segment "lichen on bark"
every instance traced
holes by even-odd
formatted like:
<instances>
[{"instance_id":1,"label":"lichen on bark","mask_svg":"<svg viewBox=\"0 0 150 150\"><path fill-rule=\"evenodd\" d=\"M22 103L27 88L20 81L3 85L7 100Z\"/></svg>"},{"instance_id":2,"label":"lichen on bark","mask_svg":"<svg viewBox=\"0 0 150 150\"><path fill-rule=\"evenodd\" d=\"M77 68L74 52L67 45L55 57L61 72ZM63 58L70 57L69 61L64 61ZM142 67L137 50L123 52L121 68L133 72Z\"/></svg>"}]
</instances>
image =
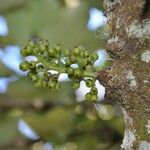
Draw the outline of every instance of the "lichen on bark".
<instances>
[{"instance_id":1,"label":"lichen on bark","mask_svg":"<svg viewBox=\"0 0 150 150\"><path fill-rule=\"evenodd\" d=\"M98 72L98 77L100 81L106 88L106 98L111 99L120 103L124 116L126 127L123 143L121 147L126 150L135 149L142 149L145 144L145 150L148 150L147 146L149 149L150 135L147 129L148 120L150 120L150 68L149 55L147 55L150 49L150 10L148 5L150 1L144 0L104 0L104 4L106 12L108 19L108 23L110 27L110 38L106 46L108 53L113 53L114 57L112 60L112 66ZM127 143L131 145L130 146L125 144L128 140L132 140Z\"/></svg>"}]
</instances>

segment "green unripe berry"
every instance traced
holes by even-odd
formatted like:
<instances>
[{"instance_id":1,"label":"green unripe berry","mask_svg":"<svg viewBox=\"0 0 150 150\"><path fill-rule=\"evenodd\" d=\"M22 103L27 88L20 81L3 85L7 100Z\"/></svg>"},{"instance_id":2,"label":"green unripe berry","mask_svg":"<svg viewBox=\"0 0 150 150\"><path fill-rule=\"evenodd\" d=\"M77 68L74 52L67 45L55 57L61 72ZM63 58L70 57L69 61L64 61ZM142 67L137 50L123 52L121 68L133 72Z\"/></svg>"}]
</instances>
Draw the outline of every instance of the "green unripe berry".
<instances>
[{"instance_id":1,"label":"green unripe berry","mask_svg":"<svg viewBox=\"0 0 150 150\"><path fill-rule=\"evenodd\" d=\"M87 100L91 100L91 95L92 97L91 93L87 93L85 96L86 101Z\"/></svg>"},{"instance_id":2,"label":"green unripe berry","mask_svg":"<svg viewBox=\"0 0 150 150\"><path fill-rule=\"evenodd\" d=\"M35 69L36 67L36 62L34 61L30 61L29 64L29 68L31 69Z\"/></svg>"},{"instance_id":3,"label":"green unripe berry","mask_svg":"<svg viewBox=\"0 0 150 150\"><path fill-rule=\"evenodd\" d=\"M73 56L69 57L69 59L71 63L75 63L77 59L77 57L76 56Z\"/></svg>"},{"instance_id":4,"label":"green unripe berry","mask_svg":"<svg viewBox=\"0 0 150 150\"><path fill-rule=\"evenodd\" d=\"M96 87L93 87L93 89L92 87L90 91L92 95L93 94L94 95L98 93L98 89Z\"/></svg>"},{"instance_id":5,"label":"green unripe berry","mask_svg":"<svg viewBox=\"0 0 150 150\"><path fill-rule=\"evenodd\" d=\"M74 69L71 67L70 66L67 70L67 74L70 76L72 76L74 73Z\"/></svg>"},{"instance_id":6,"label":"green unripe berry","mask_svg":"<svg viewBox=\"0 0 150 150\"><path fill-rule=\"evenodd\" d=\"M27 75L28 75L28 76L32 81L32 76L37 76L35 77L39 78L36 71L34 70L33 72L30 68L30 70Z\"/></svg>"},{"instance_id":7,"label":"green unripe berry","mask_svg":"<svg viewBox=\"0 0 150 150\"><path fill-rule=\"evenodd\" d=\"M94 85L94 81L92 79L88 79L84 82L86 82L86 86L88 87L92 87Z\"/></svg>"},{"instance_id":8,"label":"green unripe berry","mask_svg":"<svg viewBox=\"0 0 150 150\"><path fill-rule=\"evenodd\" d=\"M85 50L84 53L84 57L87 58L89 56L88 51Z\"/></svg>"},{"instance_id":9,"label":"green unripe berry","mask_svg":"<svg viewBox=\"0 0 150 150\"><path fill-rule=\"evenodd\" d=\"M78 89L80 86L80 82L73 82L72 86L74 90L75 89Z\"/></svg>"},{"instance_id":10,"label":"green unripe berry","mask_svg":"<svg viewBox=\"0 0 150 150\"><path fill-rule=\"evenodd\" d=\"M24 57L28 56L32 54L32 49L28 46L24 46L20 51L21 55Z\"/></svg>"},{"instance_id":11,"label":"green unripe berry","mask_svg":"<svg viewBox=\"0 0 150 150\"><path fill-rule=\"evenodd\" d=\"M45 67L41 64L38 64L37 68L37 72L41 72L44 71Z\"/></svg>"},{"instance_id":12,"label":"green unripe berry","mask_svg":"<svg viewBox=\"0 0 150 150\"><path fill-rule=\"evenodd\" d=\"M32 54L32 48L28 46L25 48L26 52L27 57L28 56Z\"/></svg>"},{"instance_id":13,"label":"green unripe berry","mask_svg":"<svg viewBox=\"0 0 150 150\"><path fill-rule=\"evenodd\" d=\"M29 77L31 78L30 79L34 82L35 82L39 79L37 75L33 75Z\"/></svg>"},{"instance_id":14,"label":"green unripe berry","mask_svg":"<svg viewBox=\"0 0 150 150\"><path fill-rule=\"evenodd\" d=\"M40 53L39 52L39 50L37 46L36 45L33 49L33 53L36 54Z\"/></svg>"},{"instance_id":15,"label":"green unripe berry","mask_svg":"<svg viewBox=\"0 0 150 150\"><path fill-rule=\"evenodd\" d=\"M72 65L71 64L71 62L69 58L68 57L65 61L65 65L68 66Z\"/></svg>"},{"instance_id":16,"label":"green unripe berry","mask_svg":"<svg viewBox=\"0 0 150 150\"><path fill-rule=\"evenodd\" d=\"M29 78L32 78L30 77L36 74L34 72L33 74L30 70L27 75L28 75Z\"/></svg>"},{"instance_id":17,"label":"green unripe berry","mask_svg":"<svg viewBox=\"0 0 150 150\"><path fill-rule=\"evenodd\" d=\"M63 53L65 57L66 57L70 56L70 52L71 53L69 49L65 49Z\"/></svg>"},{"instance_id":18,"label":"green unripe berry","mask_svg":"<svg viewBox=\"0 0 150 150\"><path fill-rule=\"evenodd\" d=\"M40 39L39 44L44 46L46 48L47 47L48 49L49 44L48 40L41 40Z\"/></svg>"},{"instance_id":19,"label":"green unripe berry","mask_svg":"<svg viewBox=\"0 0 150 150\"><path fill-rule=\"evenodd\" d=\"M86 59L82 59L80 63L82 65L80 66L86 67L88 64L88 60Z\"/></svg>"},{"instance_id":20,"label":"green unripe berry","mask_svg":"<svg viewBox=\"0 0 150 150\"><path fill-rule=\"evenodd\" d=\"M44 87L45 88L47 84L47 83L44 79L42 82L42 87Z\"/></svg>"},{"instance_id":21,"label":"green unripe berry","mask_svg":"<svg viewBox=\"0 0 150 150\"><path fill-rule=\"evenodd\" d=\"M58 82L59 74L53 74L52 76L52 80L56 82Z\"/></svg>"},{"instance_id":22,"label":"green unripe berry","mask_svg":"<svg viewBox=\"0 0 150 150\"><path fill-rule=\"evenodd\" d=\"M46 50L43 54L46 59L49 59L48 54L48 52Z\"/></svg>"},{"instance_id":23,"label":"green unripe berry","mask_svg":"<svg viewBox=\"0 0 150 150\"><path fill-rule=\"evenodd\" d=\"M82 51L81 49L80 56L80 57L84 57L84 53L85 54L83 49Z\"/></svg>"},{"instance_id":24,"label":"green unripe berry","mask_svg":"<svg viewBox=\"0 0 150 150\"><path fill-rule=\"evenodd\" d=\"M73 81L77 79L77 78L72 75L68 75L69 79Z\"/></svg>"},{"instance_id":25,"label":"green unripe berry","mask_svg":"<svg viewBox=\"0 0 150 150\"><path fill-rule=\"evenodd\" d=\"M47 48L43 45L39 45L39 51L40 53L44 53L44 52L46 49Z\"/></svg>"},{"instance_id":26,"label":"green unripe berry","mask_svg":"<svg viewBox=\"0 0 150 150\"><path fill-rule=\"evenodd\" d=\"M82 75L82 71L78 68L76 69L74 69L74 75L76 78L80 78Z\"/></svg>"},{"instance_id":27,"label":"green unripe berry","mask_svg":"<svg viewBox=\"0 0 150 150\"><path fill-rule=\"evenodd\" d=\"M49 45L49 44L48 40L44 40L44 44L47 48Z\"/></svg>"},{"instance_id":28,"label":"green unripe berry","mask_svg":"<svg viewBox=\"0 0 150 150\"><path fill-rule=\"evenodd\" d=\"M59 83L56 83L54 89L56 92L60 89L60 87Z\"/></svg>"},{"instance_id":29,"label":"green unripe berry","mask_svg":"<svg viewBox=\"0 0 150 150\"><path fill-rule=\"evenodd\" d=\"M51 80L47 82L49 83L47 84L49 88L53 88L55 83Z\"/></svg>"},{"instance_id":30,"label":"green unripe berry","mask_svg":"<svg viewBox=\"0 0 150 150\"><path fill-rule=\"evenodd\" d=\"M92 57L89 56L87 59L89 65L90 64L92 63Z\"/></svg>"},{"instance_id":31,"label":"green unripe berry","mask_svg":"<svg viewBox=\"0 0 150 150\"><path fill-rule=\"evenodd\" d=\"M43 80L42 79L38 79L40 80L36 80L38 81L34 83L34 86L37 88L43 87Z\"/></svg>"},{"instance_id":32,"label":"green unripe berry","mask_svg":"<svg viewBox=\"0 0 150 150\"><path fill-rule=\"evenodd\" d=\"M30 67L30 69L29 73L36 74L37 74L37 72L36 68L32 69Z\"/></svg>"},{"instance_id":33,"label":"green unripe berry","mask_svg":"<svg viewBox=\"0 0 150 150\"><path fill-rule=\"evenodd\" d=\"M98 100L98 96L96 95L91 94L91 92L90 92L88 93L87 93L85 97L86 99L86 100L94 102Z\"/></svg>"},{"instance_id":34,"label":"green unripe berry","mask_svg":"<svg viewBox=\"0 0 150 150\"><path fill-rule=\"evenodd\" d=\"M26 54L26 50L24 46L20 51L20 54L24 57L28 56Z\"/></svg>"},{"instance_id":35,"label":"green unripe berry","mask_svg":"<svg viewBox=\"0 0 150 150\"><path fill-rule=\"evenodd\" d=\"M23 62L19 64L19 66L20 70L25 71L29 70L29 63L27 61L23 61Z\"/></svg>"},{"instance_id":36,"label":"green unripe berry","mask_svg":"<svg viewBox=\"0 0 150 150\"><path fill-rule=\"evenodd\" d=\"M98 100L98 96L96 95L91 95L91 99L90 100L94 102Z\"/></svg>"},{"instance_id":37,"label":"green unripe berry","mask_svg":"<svg viewBox=\"0 0 150 150\"><path fill-rule=\"evenodd\" d=\"M77 47L75 47L73 51L73 53L75 56L79 56L80 54L80 49Z\"/></svg>"},{"instance_id":38,"label":"green unripe berry","mask_svg":"<svg viewBox=\"0 0 150 150\"><path fill-rule=\"evenodd\" d=\"M26 44L31 48L33 48L35 44L33 41L30 41Z\"/></svg>"},{"instance_id":39,"label":"green unripe berry","mask_svg":"<svg viewBox=\"0 0 150 150\"><path fill-rule=\"evenodd\" d=\"M60 44L58 44L54 46L55 53L56 52L59 56L61 54L62 46L61 48Z\"/></svg>"},{"instance_id":40,"label":"green unripe berry","mask_svg":"<svg viewBox=\"0 0 150 150\"><path fill-rule=\"evenodd\" d=\"M48 80L47 86L51 89L52 89L57 92L60 88L60 87L59 83L58 83L54 81L50 80L49 82Z\"/></svg>"},{"instance_id":41,"label":"green unripe berry","mask_svg":"<svg viewBox=\"0 0 150 150\"><path fill-rule=\"evenodd\" d=\"M49 49L48 51L48 55L51 57L55 57L55 50L53 49Z\"/></svg>"},{"instance_id":42,"label":"green unripe berry","mask_svg":"<svg viewBox=\"0 0 150 150\"><path fill-rule=\"evenodd\" d=\"M49 79L51 79L52 75L50 72L45 71L44 74L44 78Z\"/></svg>"},{"instance_id":43,"label":"green unripe berry","mask_svg":"<svg viewBox=\"0 0 150 150\"><path fill-rule=\"evenodd\" d=\"M97 53L96 53L92 55L92 60L95 62L99 57Z\"/></svg>"}]
</instances>

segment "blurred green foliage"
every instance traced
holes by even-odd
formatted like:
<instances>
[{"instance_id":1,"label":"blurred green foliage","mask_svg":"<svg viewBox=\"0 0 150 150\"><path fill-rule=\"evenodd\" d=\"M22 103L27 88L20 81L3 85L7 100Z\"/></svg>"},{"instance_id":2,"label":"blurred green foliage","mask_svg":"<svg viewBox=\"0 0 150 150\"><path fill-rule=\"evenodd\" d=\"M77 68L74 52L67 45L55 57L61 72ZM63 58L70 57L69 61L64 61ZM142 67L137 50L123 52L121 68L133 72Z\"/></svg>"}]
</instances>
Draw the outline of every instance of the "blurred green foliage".
<instances>
[{"instance_id":1,"label":"blurred green foliage","mask_svg":"<svg viewBox=\"0 0 150 150\"><path fill-rule=\"evenodd\" d=\"M103 46L103 42L98 39L96 39L94 33L88 31L86 27L87 22L88 18L88 14L89 6L88 2L83 1L81 5L79 7L70 9L72 8L63 7L59 4L57 0L41 0L43 1L31 0L33 1L28 1L27 3L23 8L19 8L10 13L6 13L5 17L6 16L10 33L9 34L9 38L12 39L13 43L16 44L25 44L28 40L34 38L34 37L38 37L49 40L50 44L57 43L61 43L66 47L70 48L76 45L81 45L86 48L93 50L97 50L97 49L102 47Z\"/></svg>"},{"instance_id":2,"label":"blurred green foliage","mask_svg":"<svg viewBox=\"0 0 150 150\"><path fill-rule=\"evenodd\" d=\"M15 74L12 70L11 70L5 65L0 61L0 77L8 77Z\"/></svg>"},{"instance_id":3,"label":"blurred green foliage","mask_svg":"<svg viewBox=\"0 0 150 150\"><path fill-rule=\"evenodd\" d=\"M3 13L16 8L22 6L24 3L25 5L26 0L0 0L0 13Z\"/></svg>"}]
</instances>

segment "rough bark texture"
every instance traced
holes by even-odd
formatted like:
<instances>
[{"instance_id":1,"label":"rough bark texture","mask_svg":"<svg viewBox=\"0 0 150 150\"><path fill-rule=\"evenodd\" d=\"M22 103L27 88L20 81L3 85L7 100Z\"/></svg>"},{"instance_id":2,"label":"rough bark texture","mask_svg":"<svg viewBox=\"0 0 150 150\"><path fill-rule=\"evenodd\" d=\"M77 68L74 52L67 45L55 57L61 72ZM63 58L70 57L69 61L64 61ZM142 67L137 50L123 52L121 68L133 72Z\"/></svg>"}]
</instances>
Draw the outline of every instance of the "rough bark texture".
<instances>
[{"instance_id":1,"label":"rough bark texture","mask_svg":"<svg viewBox=\"0 0 150 150\"><path fill-rule=\"evenodd\" d=\"M108 18L108 22L110 29L110 38L107 44L107 50L111 55L111 57L113 53L112 62L112 67L107 68L103 71L98 71L98 77L100 81L106 88L106 98L116 100L121 104L122 110L124 116L126 127L123 142L120 148L127 150L134 150L138 149L143 150L150 150L150 0L104 0L104 4L106 12Z\"/></svg>"}]
</instances>

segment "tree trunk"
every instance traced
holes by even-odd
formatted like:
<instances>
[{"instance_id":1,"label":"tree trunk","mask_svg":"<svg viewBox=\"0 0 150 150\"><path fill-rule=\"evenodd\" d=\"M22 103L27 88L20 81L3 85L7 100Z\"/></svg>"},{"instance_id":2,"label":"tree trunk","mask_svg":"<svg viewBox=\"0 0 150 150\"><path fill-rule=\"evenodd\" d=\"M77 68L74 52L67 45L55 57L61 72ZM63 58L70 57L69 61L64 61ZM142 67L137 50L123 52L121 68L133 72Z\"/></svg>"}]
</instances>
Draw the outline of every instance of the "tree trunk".
<instances>
[{"instance_id":1,"label":"tree trunk","mask_svg":"<svg viewBox=\"0 0 150 150\"><path fill-rule=\"evenodd\" d=\"M125 150L134 150L138 149L143 150L150 150L150 0L104 0L104 4L106 12L108 19L108 24L110 28L110 39L109 39L106 47L108 52L112 56L112 65L104 70L98 72L98 77L100 81L106 88L106 98L116 100L121 104L122 110L124 116L126 127L124 134L123 144L122 142L121 148Z\"/></svg>"}]
</instances>

